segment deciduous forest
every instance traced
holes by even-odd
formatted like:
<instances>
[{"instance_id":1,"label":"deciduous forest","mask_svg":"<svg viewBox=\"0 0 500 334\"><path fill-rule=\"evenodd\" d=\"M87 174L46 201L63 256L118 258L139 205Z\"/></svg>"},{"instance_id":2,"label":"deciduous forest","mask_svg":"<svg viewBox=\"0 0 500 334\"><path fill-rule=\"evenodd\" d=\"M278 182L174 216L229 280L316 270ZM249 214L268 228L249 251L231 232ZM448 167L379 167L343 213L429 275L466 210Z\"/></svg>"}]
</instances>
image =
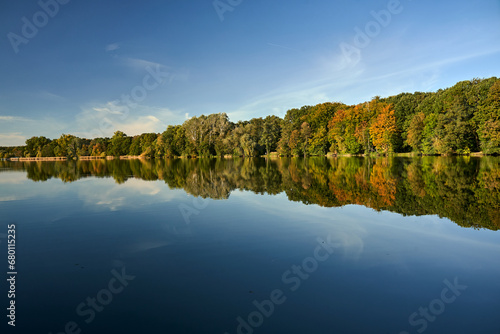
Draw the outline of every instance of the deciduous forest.
<instances>
[{"instance_id":1,"label":"deciduous forest","mask_svg":"<svg viewBox=\"0 0 500 334\"><path fill-rule=\"evenodd\" d=\"M111 138L81 138L68 134L63 134L57 139L52 140L42 136L36 136L27 140L25 146L0 148L0 158L23 157L66 157L93 156L97 157L130 155L154 158L174 157L243 156L257 156L275 152L284 156L319 156L329 154L384 154L413 152L426 155L468 154L472 152L481 152L485 154L500 154L500 79L493 77L488 79L477 79L459 82L450 88L429 93L418 92L401 94L384 98L376 97L369 101L355 105L348 105L337 102L330 102L288 110L284 118L270 116L232 123L225 113L205 115L190 118L181 125L170 126L162 133L145 133L131 137L117 130Z\"/></svg>"}]
</instances>

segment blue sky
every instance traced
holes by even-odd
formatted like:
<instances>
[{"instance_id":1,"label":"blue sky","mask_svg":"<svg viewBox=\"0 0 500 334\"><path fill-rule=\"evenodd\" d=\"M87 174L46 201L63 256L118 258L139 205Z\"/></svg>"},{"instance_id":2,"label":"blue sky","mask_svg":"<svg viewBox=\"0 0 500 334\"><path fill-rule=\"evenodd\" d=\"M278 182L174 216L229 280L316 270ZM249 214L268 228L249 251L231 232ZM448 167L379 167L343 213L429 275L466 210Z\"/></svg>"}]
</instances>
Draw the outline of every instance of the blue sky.
<instances>
[{"instance_id":1,"label":"blue sky","mask_svg":"<svg viewBox=\"0 0 500 334\"><path fill-rule=\"evenodd\" d=\"M278 1L248 0L135 1L55 0L2 2L0 9L0 145L22 145L30 136L41 135L54 139L66 132L84 137L111 136L116 129L132 135L148 132L161 132L170 124L182 124L188 117L225 111L233 122L273 114L283 117L288 109L330 101L338 101L350 104L366 101L377 95L388 96L402 92L431 91L448 87L461 80L500 76L500 0L468 1L393 0L389 1L308 1L298 0Z\"/></svg>"}]
</instances>

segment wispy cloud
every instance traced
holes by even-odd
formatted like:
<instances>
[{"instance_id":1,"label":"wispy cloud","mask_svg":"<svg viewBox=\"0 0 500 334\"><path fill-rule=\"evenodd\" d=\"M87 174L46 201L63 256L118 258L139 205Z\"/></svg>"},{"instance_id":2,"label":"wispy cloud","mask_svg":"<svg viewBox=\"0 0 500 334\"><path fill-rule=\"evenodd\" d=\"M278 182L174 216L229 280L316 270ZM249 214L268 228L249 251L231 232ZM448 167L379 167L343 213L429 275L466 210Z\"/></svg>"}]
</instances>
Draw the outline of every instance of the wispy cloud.
<instances>
[{"instance_id":1,"label":"wispy cloud","mask_svg":"<svg viewBox=\"0 0 500 334\"><path fill-rule=\"evenodd\" d=\"M27 122L28 121L34 121L34 120L22 117L12 116L1 116L0 114L0 121L10 122L19 121Z\"/></svg>"},{"instance_id":2,"label":"wispy cloud","mask_svg":"<svg viewBox=\"0 0 500 334\"><path fill-rule=\"evenodd\" d=\"M122 115L126 112L127 108L125 105L120 105L115 101L111 101L109 102L108 102L102 106L98 106L91 108L95 111L99 113L108 113L114 115Z\"/></svg>"},{"instance_id":3,"label":"wispy cloud","mask_svg":"<svg viewBox=\"0 0 500 334\"><path fill-rule=\"evenodd\" d=\"M15 146L24 145L26 139L35 136L43 136L54 139L54 137L57 137L65 131L70 132L71 129L66 128L68 124L63 120L58 118L43 117L45 118L28 118L13 116L0 116L0 146Z\"/></svg>"},{"instance_id":4,"label":"wispy cloud","mask_svg":"<svg viewBox=\"0 0 500 334\"><path fill-rule=\"evenodd\" d=\"M185 68L176 68L161 63L138 58L127 57L123 58L118 58L121 63L128 68L138 72L142 72L146 74L151 71L156 72L160 71L164 73L168 73L167 77L166 82L170 83L174 80L184 82L188 81L190 75L190 71Z\"/></svg>"},{"instance_id":5,"label":"wispy cloud","mask_svg":"<svg viewBox=\"0 0 500 334\"><path fill-rule=\"evenodd\" d=\"M155 68L157 67L164 68L168 69L169 67L163 64L156 62L146 60L137 58L133 58L127 57L128 58L123 58L124 64L131 68L136 69L143 70L148 67Z\"/></svg>"},{"instance_id":6,"label":"wispy cloud","mask_svg":"<svg viewBox=\"0 0 500 334\"><path fill-rule=\"evenodd\" d=\"M396 77L402 77L411 76L417 73L427 70L438 70L444 67L466 61L481 57L498 53L500 53L500 48L495 49L482 52L472 53L438 60L436 61L425 62L421 62L416 65L411 67L407 67L402 70L390 72L390 71L383 74L370 77L367 81L377 81L390 79Z\"/></svg>"},{"instance_id":7,"label":"wispy cloud","mask_svg":"<svg viewBox=\"0 0 500 334\"><path fill-rule=\"evenodd\" d=\"M294 51L301 52L300 50L285 46L277 44L271 43L267 43L267 45L271 46L285 49Z\"/></svg>"},{"instance_id":8,"label":"wispy cloud","mask_svg":"<svg viewBox=\"0 0 500 334\"><path fill-rule=\"evenodd\" d=\"M106 52L108 52L116 50L120 48L119 44L117 43L111 43L113 44L108 44L105 48Z\"/></svg>"},{"instance_id":9,"label":"wispy cloud","mask_svg":"<svg viewBox=\"0 0 500 334\"><path fill-rule=\"evenodd\" d=\"M235 121L272 114L283 117L288 109L295 108L299 108L304 105L314 105L320 103L331 101L345 102L342 97L347 96L346 92L352 89L350 86L356 82L363 72L362 68L351 70L338 71L334 73L334 77L327 75L319 76L314 73L307 73L301 78L294 81L300 84L286 84L274 90L256 97L235 110L227 113L232 120Z\"/></svg>"},{"instance_id":10,"label":"wispy cloud","mask_svg":"<svg viewBox=\"0 0 500 334\"><path fill-rule=\"evenodd\" d=\"M228 112L229 117L234 121L262 116L268 114L274 114L282 117L288 109L330 101L336 101L351 104L359 103L369 100L375 95L388 96L405 91L430 91L440 88L441 73L447 73L447 67L500 53L500 47L491 47L490 49L477 52L472 52L455 55L451 51L449 57L442 56L438 58L431 57L425 58L420 55L409 57L403 57L388 64L377 66L379 58L384 58L383 54L368 55L356 64L351 64L345 60L343 56L338 54L333 54L331 58L321 56L316 63L316 67L305 73L298 75L294 82L300 82L300 84L286 84L274 90L256 97L232 111ZM364 95L359 94L364 91Z\"/></svg>"},{"instance_id":11,"label":"wispy cloud","mask_svg":"<svg viewBox=\"0 0 500 334\"><path fill-rule=\"evenodd\" d=\"M12 146L23 145L27 138L20 133L22 132L14 132L12 133L8 133L0 134L0 146Z\"/></svg>"},{"instance_id":12,"label":"wispy cloud","mask_svg":"<svg viewBox=\"0 0 500 334\"><path fill-rule=\"evenodd\" d=\"M36 93L36 97L47 100L52 101L58 102L65 101L65 98L59 95L46 91L42 91L37 94Z\"/></svg>"}]
</instances>

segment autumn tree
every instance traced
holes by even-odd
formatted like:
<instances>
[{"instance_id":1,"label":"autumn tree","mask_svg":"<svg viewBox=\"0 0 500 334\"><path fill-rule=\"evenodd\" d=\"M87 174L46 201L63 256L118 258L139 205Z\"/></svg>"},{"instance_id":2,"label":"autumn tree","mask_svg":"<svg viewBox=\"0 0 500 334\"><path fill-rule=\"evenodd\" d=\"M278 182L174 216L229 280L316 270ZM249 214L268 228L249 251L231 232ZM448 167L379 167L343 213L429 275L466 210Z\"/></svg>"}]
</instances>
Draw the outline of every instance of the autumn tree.
<instances>
[{"instance_id":1,"label":"autumn tree","mask_svg":"<svg viewBox=\"0 0 500 334\"><path fill-rule=\"evenodd\" d=\"M102 157L106 156L107 147L109 142L109 138L94 138L90 143L89 148L89 152L91 156L98 156Z\"/></svg>"},{"instance_id":2,"label":"autumn tree","mask_svg":"<svg viewBox=\"0 0 500 334\"><path fill-rule=\"evenodd\" d=\"M310 142L309 149L309 153L313 155L323 155L327 153L328 149L328 144L327 131L325 127L321 127L316 133L314 133L312 137L309 141Z\"/></svg>"},{"instance_id":3,"label":"autumn tree","mask_svg":"<svg viewBox=\"0 0 500 334\"><path fill-rule=\"evenodd\" d=\"M394 136L396 132L396 122L392 105L387 105L382 107L370 128L370 135L373 143L377 151L385 153L393 151L394 145Z\"/></svg>"},{"instance_id":4,"label":"autumn tree","mask_svg":"<svg viewBox=\"0 0 500 334\"><path fill-rule=\"evenodd\" d=\"M355 106L352 110L354 116L355 124L354 136L357 141L349 146L354 146L354 151L359 151L359 144L364 152L364 153L368 153L372 152L373 148L369 132L373 116L377 113L376 112L377 108L374 106L378 103L372 100L373 101L363 104L359 104Z\"/></svg>"},{"instance_id":5,"label":"autumn tree","mask_svg":"<svg viewBox=\"0 0 500 334\"><path fill-rule=\"evenodd\" d=\"M328 138L331 144L330 151L334 153L345 153L344 139L346 126L344 121L346 112L343 110L338 110L334 117L330 121L328 127L329 131L328 132Z\"/></svg>"},{"instance_id":6,"label":"autumn tree","mask_svg":"<svg viewBox=\"0 0 500 334\"><path fill-rule=\"evenodd\" d=\"M360 152L362 148L355 135L356 129L356 119L353 106L347 108L338 110L335 115L330 121L328 127L328 138L331 144L330 151L336 153L344 153L355 154Z\"/></svg>"}]
</instances>

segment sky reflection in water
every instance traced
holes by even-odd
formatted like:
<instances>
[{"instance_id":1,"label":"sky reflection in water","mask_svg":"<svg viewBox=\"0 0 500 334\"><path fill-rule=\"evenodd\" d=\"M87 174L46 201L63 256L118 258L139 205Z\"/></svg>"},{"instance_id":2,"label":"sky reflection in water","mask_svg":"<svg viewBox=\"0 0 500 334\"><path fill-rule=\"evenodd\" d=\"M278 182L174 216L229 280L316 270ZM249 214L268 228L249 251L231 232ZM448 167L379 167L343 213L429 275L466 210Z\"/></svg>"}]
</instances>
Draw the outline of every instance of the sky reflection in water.
<instances>
[{"instance_id":1,"label":"sky reflection in water","mask_svg":"<svg viewBox=\"0 0 500 334\"><path fill-rule=\"evenodd\" d=\"M482 179L496 179L496 161L474 160L447 163L437 160L363 161L355 159L337 162L290 160L267 164L261 160L233 162L162 162L162 167L156 162L97 162L102 178L91 177L89 165L20 166L4 165L0 177L0 209L4 234L8 223L17 223L18 289L18 330L59 333L69 321L74 321L83 332L102 333L107 332L238 333L239 316L256 333L399 333L403 331L414 333L425 328L425 333L497 333L500 327L496 311L500 305L500 237L491 218L482 229L464 228L451 220L434 214L417 216L377 210L340 199L341 194L350 194L352 201L371 200L366 206L395 211L407 210L400 193L409 189L406 185L424 180L413 210L433 212L425 203L434 201L456 206L471 190L476 202L464 207L494 212L498 188L491 187L488 206L479 196ZM90 320L90 307L76 308L106 288L113 277L112 269L136 277ZM431 320L425 320L418 310L440 299L447 280L452 283L456 279L467 288ZM275 290L282 291L281 304L274 305L270 317L248 319L258 309L253 302L262 303ZM334 245L333 253L306 271L294 271L293 266L313 265L319 238ZM448 198L439 198L440 186L457 187ZM70 170L78 176L65 183L56 178ZM33 182L36 168L48 177L46 182ZM389 187L376 188L377 174ZM343 188L330 189L331 184L351 184ZM457 217L471 217L471 212L457 212ZM454 180L442 180L443 174L456 176ZM369 175L368 179L359 179L359 175ZM412 324L408 318L416 311ZM391 198L391 184L396 191Z\"/></svg>"}]
</instances>

